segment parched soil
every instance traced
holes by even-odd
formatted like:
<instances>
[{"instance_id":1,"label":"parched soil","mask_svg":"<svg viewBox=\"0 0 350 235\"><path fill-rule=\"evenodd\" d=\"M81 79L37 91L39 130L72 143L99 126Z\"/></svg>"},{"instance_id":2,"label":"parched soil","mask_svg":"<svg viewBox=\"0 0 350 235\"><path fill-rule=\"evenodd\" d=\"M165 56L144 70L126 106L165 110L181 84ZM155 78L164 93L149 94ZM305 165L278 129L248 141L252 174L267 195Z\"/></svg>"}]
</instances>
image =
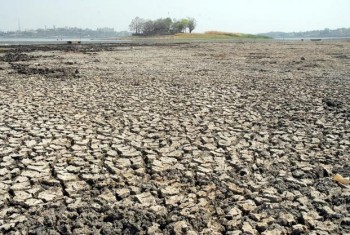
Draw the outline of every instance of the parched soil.
<instances>
[{"instance_id":1,"label":"parched soil","mask_svg":"<svg viewBox=\"0 0 350 235\"><path fill-rule=\"evenodd\" d=\"M350 234L350 189L348 183L350 169L350 42L308 42L242 41L231 43L197 43L158 45L113 45L18 47L0 54L0 233L7 234L286 234Z\"/></svg>"}]
</instances>

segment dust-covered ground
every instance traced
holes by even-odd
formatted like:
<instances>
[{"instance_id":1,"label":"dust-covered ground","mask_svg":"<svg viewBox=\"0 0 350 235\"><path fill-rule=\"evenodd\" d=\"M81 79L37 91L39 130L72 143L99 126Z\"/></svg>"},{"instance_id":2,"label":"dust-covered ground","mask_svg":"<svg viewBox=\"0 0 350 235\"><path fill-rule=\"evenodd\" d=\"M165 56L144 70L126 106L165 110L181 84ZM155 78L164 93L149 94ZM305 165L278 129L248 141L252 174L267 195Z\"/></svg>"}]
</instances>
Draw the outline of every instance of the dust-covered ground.
<instances>
[{"instance_id":1,"label":"dust-covered ground","mask_svg":"<svg viewBox=\"0 0 350 235\"><path fill-rule=\"evenodd\" d=\"M0 233L7 234L238 234L350 234L350 192L347 179L350 175L350 42L243 42L232 43L199 43L156 45L135 45L27 46L0 49ZM335 174L340 174L342 184L333 180Z\"/></svg>"}]
</instances>

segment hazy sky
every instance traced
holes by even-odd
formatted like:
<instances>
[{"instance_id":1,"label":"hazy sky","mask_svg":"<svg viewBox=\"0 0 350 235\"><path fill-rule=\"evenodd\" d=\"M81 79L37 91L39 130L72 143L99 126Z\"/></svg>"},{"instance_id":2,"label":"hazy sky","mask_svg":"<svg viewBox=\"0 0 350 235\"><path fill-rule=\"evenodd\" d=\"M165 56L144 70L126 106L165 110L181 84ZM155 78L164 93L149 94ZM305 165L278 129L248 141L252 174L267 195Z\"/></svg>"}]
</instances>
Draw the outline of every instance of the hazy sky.
<instances>
[{"instance_id":1,"label":"hazy sky","mask_svg":"<svg viewBox=\"0 0 350 235\"><path fill-rule=\"evenodd\" d=\"M350 0L123 0L4 0L0 0L0 30L17 30L20 21L21 30L49 27L73 26L86 28L111 27L118 31L127 30L130 22L135 16L148 19L152 19L169 17L173 18L194 17L198 22L197 32L202 32L210 30L217 30L233 32L254 33L259 33L273 31L302 31L316 29L350 27Z\"/></svg>"}]
</instances>

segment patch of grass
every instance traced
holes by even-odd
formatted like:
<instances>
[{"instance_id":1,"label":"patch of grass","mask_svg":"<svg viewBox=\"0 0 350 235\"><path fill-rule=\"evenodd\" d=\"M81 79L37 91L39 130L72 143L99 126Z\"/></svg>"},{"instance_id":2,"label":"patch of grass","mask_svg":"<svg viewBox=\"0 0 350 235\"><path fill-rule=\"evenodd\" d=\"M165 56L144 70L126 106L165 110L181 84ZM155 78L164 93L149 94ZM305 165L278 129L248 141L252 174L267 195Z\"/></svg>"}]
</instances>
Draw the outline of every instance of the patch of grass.
<instances>
[{"instance_id":1,"label":"patch of grass","mask_svg":"<svg viewBox=\"0 0 350 235\"><path fill-rule=\"evenodd\" d=\"M207 31L209 32L201 33L190 33L192 34L186 33L182 33L176 34L174 35L174 39L270 39L269 37L258 35L249 34L235 33L228 32L212 31Z\"/></svg>"}]
</instances>

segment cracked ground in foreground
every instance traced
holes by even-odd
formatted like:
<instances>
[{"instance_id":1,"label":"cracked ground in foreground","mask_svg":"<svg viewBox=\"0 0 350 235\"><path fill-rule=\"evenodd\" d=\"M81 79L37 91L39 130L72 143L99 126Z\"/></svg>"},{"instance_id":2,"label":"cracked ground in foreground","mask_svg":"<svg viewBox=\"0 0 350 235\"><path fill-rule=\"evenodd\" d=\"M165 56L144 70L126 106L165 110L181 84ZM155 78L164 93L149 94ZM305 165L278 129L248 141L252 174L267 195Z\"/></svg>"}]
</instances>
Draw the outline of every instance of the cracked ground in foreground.
<instances>
[{"instance_id":1,"label":"cracked ground in foreground","mask_svg":"<svg viewBox=\"0 0 350 235\"><path fill-rule=\"evenodd\" d=\"M98 48L92 45L70 50L55 46L44 50L39 47L19 48L1 53L0 70L0 233L13 234L282 234L350 234L350 186L334 182L331 177L337 173L346 178L350 176L350 42L268 42L201 43L142 46L108 46Z\"/></svg>"}]
</instances>

